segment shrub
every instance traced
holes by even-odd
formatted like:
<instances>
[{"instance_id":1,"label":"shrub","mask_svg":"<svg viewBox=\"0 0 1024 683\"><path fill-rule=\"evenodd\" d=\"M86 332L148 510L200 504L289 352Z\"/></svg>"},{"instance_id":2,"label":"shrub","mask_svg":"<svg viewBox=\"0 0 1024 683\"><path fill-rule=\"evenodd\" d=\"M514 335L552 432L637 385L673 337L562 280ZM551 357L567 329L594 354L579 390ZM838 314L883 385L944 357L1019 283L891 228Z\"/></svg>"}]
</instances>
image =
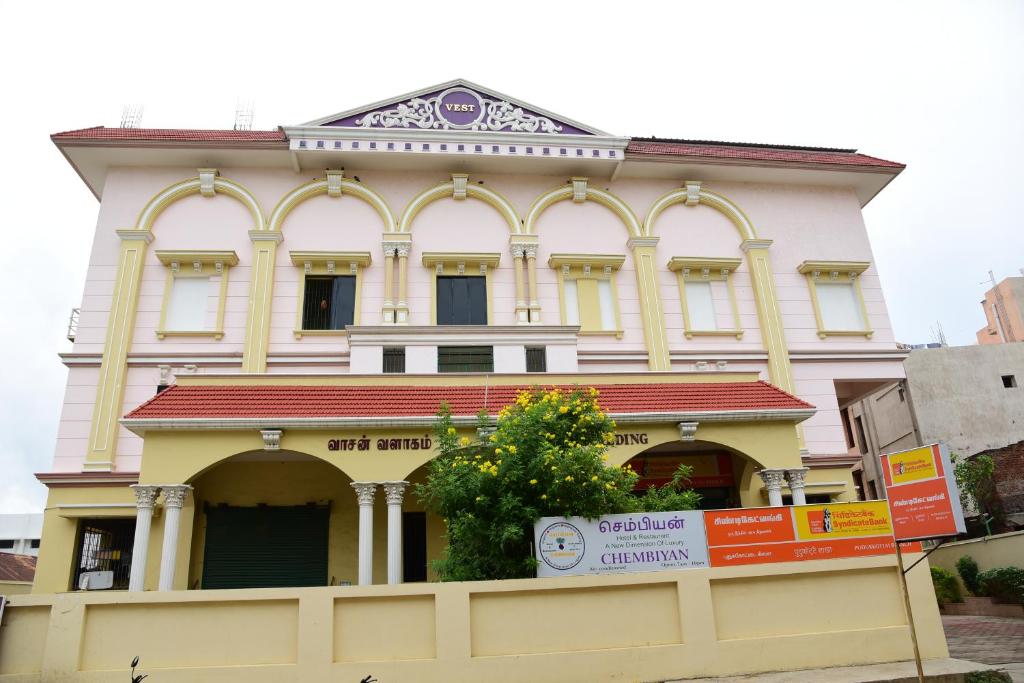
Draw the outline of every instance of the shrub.
<instances>
[{"instance_id":1,"label":"shrub","mask_svg":"<svg viewBox=\"0 0 1024 683\"><path fill-rule=\"evenodd\" d=\"M1000 602L1024 604L1024 569L1012 566L992 569L982 572L978 575L981 594L991 597Z\"/></svg>"},{"instance_id":2,"label":"shrub","mask_svg":"<svg viewBox=\"0 0 1024 683\"><path fill-rule=\"evenodd\" d=\"M445 405L435 426L439 456L430 462L427 483L416 487L417 494L429 510L443 517L447 525L447 547L444 557L432 564L442 581L458 581L534 577L537 561L532 557L533 525L543 516L580 516L591 519L607 514L642 511L694 509L699 501L699 494L685 489L686 470L679 471L671 484L638 497L632 494L638 476L628 467L607 467L605 450L614 440L614 422L598 407L596 389L568 391L522 391L513 404L499 411L494 432L486 436L459 437ZM481 428L487 424L485 416L481 416Z\"/></svg>"},{"instance_id":3,"label":"shrub","mask_svg":"<svg viewBox=\"0 0 1024 683\"><path fill-rule=\"evenodd\" d=\"M979 671L967 673L965 677L965 683L1013 683L1012 679L1008 673L1001 671Z\"/></svg>"},{"instance_id":4,"label":"shrub","mask_svg":"<svg viewBox=\"0 0 1024 683\"><path fill-rule=\"evenodd\" d=\"M956 564L957 571L964 585L972 595L980 595L979 576L979 569L978 565L970 555L960 557Z\"/></svg>"},{"instance_id":5,"label":"shrub","mask_svg":"<svg viewBox=\"0 0 1024 683\"><path fill-rule=\"evenodd\" d=\"M940 567L931 567L931 575L937 601L941 604L953 602L962 602L962 598L959 585L954 575L947 570Z\"/></svg>"}]
</instances>

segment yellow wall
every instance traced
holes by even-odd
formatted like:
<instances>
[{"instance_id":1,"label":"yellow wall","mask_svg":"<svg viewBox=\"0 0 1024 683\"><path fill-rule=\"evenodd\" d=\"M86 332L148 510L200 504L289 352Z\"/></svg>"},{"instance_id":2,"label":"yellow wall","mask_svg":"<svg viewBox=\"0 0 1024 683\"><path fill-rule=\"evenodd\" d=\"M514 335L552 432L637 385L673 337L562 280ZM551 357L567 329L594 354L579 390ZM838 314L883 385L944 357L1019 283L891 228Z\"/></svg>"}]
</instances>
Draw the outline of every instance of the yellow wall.
<instances>
[{"instance_id":1,"label":"yellow wall","mask_svg":"<svg viewBox=\"0 0 1024 683\"><path fill-rule=\"evenodd\" d=\"M0 581L0 595L8 596L12 595L25 594L32 592L32 582L10 581Z\"/></svg>"},{"instance_id":2,"label":"yellow wall","mask_svg":"<svg viewBox=\"0 0 1024 683\"><path fill-rule=\"evenodd\" d=\"M383 681L487 680L493 683L524 681L660 680L908 660L913 654L893 556L697 570L486 582L131 594L116 592L13 597L0 633L0 681L91 681L121 679L133 655L141 655L140 671L166 682L317 680L358 680L369 674ZM926 562L908 575L922 655L928 659L948 656Z\"/></svg>"}]
</instances>

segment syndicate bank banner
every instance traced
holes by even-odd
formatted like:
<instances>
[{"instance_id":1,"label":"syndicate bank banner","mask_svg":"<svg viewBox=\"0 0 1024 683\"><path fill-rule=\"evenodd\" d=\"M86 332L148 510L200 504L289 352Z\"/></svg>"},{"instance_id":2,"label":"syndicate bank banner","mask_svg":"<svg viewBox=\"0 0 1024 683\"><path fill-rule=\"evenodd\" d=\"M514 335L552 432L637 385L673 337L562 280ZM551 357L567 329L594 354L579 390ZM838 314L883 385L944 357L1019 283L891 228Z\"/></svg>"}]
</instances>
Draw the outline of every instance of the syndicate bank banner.
<instances>
[{"instance_id":1,"label":"syndicate bank banner","mask_svg":"<svg viewBox=\"0 0 1024 683\"><path fill-rule=\"evenodd\" d=\"M832 504L705 511L705 522L711 566L724 566L866 556L895 553L895 540L892 533L888 507L886 501L868 501ZM906 550L920 550L915 546Z\"/></svg>"},{"instance_id":2,"label":"syndicate bank banner","mask_svg":"<svg viewBox=\"0 0 1024 683\"><path fill-rule=\"evenodd\" d=\"M964 518L953 470L947 447L943 444L933 444L927 446L889 454L882 454L880 458L895 537L901 540L922 539L956 535L965 531Z\"/></svg>"},{"instance_id":3,"label":"syndicate bank banner","mask_svg":"<svg viewBox=\"0 0 1024 683\"><path fill-rule=\"evenodd\" d=\"M595 520L573 517L565 518L553 517L541 518L535 525L535 542L538 564L537 577L648 571L709 567L702 511L691 511L607 515Z\"/></svg>"}]
</instances>

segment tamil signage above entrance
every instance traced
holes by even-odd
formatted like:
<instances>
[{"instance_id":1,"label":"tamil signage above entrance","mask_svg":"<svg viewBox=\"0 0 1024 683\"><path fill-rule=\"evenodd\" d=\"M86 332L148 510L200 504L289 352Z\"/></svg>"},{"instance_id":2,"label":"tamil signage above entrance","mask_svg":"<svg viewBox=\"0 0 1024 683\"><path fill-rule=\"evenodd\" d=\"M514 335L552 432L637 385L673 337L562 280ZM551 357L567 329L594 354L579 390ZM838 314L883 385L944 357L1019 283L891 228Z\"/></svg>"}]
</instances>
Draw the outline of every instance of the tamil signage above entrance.
<instances>
[{"instance_id":1,"label":"tamil signage above entrance","mask_svg":"<svg viewBox=\"0 0 1024 683\"><path fill-rule=\"evenodd\" d=\"M947 447L943 444L935 444L904 451L881 455L880 457L895 536L899 540L923 539L957 535L965 532L965 523L953 469Z\"/></svg>"},{"instance_id":2,"label":"tamil signage above entrance","mask_svg":"<svg viewBox=\"0 0 1024 683\"><path fill-rule=\"evenodd\" d=\"M538 577L698 568L708 566L707 548L704 531L703 513L698 511L610 515L592 521L577 517L564 518L550 517L540 519L535 525L535 544L538 562Z\"/></svg>"}]
</instances>

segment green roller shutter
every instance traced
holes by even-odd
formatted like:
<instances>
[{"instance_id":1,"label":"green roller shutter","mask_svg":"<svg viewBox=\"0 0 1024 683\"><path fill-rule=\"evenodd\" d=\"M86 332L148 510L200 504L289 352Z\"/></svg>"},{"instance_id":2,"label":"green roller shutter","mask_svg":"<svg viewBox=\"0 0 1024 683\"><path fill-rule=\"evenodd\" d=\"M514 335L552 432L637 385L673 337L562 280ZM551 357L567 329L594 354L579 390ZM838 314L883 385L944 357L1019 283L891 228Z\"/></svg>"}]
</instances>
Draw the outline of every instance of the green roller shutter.
<instances>
[{"instance_id":1,"label":"green roller shutter","mask_svg":"<svg viewBox=\"0 0 1024 683\"><path fill-rule=\"evenodd\" d=\"M319 506L273 507L269 506L247 507L211 506L206 509L206 535L202 585L203 589L228 588L317 586L327 585L329 507Z\"/></svg>"}]
</instances>

